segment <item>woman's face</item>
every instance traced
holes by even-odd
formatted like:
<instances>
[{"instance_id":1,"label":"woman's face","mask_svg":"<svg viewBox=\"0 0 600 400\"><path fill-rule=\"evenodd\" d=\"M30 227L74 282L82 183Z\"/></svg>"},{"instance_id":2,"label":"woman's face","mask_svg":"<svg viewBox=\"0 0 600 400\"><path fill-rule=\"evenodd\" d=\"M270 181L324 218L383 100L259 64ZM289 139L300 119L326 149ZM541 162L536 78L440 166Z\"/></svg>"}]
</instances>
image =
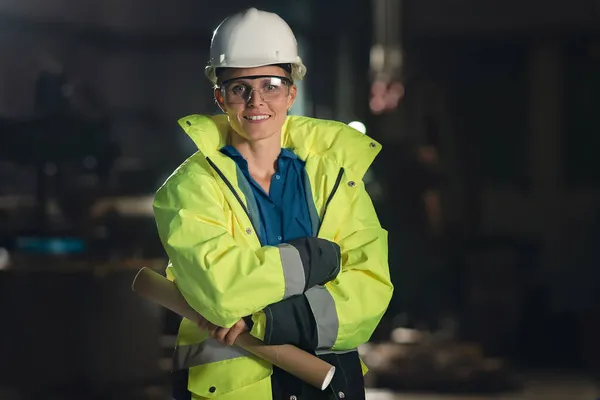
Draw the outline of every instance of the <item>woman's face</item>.
<instances>
[{"instance_id":1,"label":"woman's face","mask_svg":"<svg viewBox=\"0 0 600 400\"><path fill-rule=\"evenodd\" d=\"M215 89L215 97L221 109L227 114L231 126L240 136L249 141L258 141L269 138L280 133L288 112L294 102L296 95L296 88L287 77L285 70L277 66L266 66L251 68L231 68L224 71L221 77L221 86Z\"/></svg>"}]
</instances>

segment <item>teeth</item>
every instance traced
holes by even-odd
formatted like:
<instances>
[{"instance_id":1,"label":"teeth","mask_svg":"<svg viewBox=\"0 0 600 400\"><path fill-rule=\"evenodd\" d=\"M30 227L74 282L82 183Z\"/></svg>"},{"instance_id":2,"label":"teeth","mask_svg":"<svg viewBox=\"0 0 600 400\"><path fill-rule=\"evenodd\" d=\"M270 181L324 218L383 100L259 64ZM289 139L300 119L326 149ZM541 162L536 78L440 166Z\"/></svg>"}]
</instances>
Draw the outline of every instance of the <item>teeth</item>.
<instances>
[{"instance_id":1,"label":"teeth","mask_svg":"<svg viewBox=\"0 0 600 400\"><path fill-rule=\"evenodd\" d=\"M260 116L247 116L245 117L246 119L255 121L258 120L264 120L270 117L267 115L262 115Z\"/></svg>"}]
</instances>

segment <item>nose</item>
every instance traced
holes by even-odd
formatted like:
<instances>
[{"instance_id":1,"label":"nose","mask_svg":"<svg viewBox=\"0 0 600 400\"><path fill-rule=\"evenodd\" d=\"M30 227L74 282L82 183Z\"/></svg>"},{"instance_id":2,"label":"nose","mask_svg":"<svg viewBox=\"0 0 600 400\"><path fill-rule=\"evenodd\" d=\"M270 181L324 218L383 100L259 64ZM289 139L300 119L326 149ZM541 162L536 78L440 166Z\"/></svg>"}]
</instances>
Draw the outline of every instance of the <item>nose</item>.
<instances>
[{"instance_id":1,"label":"nose","mask_svg":"<svg viewBox=\"0 0 600 400\"><path fill-rule=\"evenodd\" d=\"M253 88L249 94L247 104L253 106L257 106L262 105L264 100L263 100L262 96L259 91L255 88Z\"/></svg>"}]
</instances>

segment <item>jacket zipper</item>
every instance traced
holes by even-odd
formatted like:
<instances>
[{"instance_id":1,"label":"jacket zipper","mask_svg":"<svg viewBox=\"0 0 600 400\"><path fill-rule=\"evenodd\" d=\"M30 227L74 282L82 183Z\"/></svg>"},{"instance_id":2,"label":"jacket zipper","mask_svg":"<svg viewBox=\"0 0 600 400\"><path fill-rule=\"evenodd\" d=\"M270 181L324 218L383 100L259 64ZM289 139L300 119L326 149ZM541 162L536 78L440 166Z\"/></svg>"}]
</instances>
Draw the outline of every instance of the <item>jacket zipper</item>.
<instances>
[{"instance_id":1,"label":"jacket zipper","mask_svg":"<svg viewBox=\"0 0 600 400\"><path fill-rule=\"evenodd\" d=\"M208 156L206 159L211 166L225 183L231 191L236 198L243 209L249 220L251 224L255 234L258 237L259 232L257 231L251 218L248 210L246 206L243 202L241 198L233 186L218 167L217 167Z\"/></svg>"},{"instance_id":2,"label":"jacket zipper","mask_svg":"<svg viewBox=\"0 0 600 400\"><path fill-rule=\"evenodd\" d=\"M321 219L321 224L324 219L329 205L334 196L338 189L341 182L344 171L344 167L340 168L340 169L333 188L325 204L325 205Z\"/></svg>"}]
</instances>

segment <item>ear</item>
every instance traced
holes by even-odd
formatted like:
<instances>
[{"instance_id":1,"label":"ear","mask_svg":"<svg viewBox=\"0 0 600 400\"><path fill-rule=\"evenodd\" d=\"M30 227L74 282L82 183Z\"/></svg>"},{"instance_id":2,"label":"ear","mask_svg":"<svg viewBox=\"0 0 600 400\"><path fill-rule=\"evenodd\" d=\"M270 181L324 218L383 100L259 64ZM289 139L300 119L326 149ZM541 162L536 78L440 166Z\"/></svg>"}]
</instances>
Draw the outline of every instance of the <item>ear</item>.
<instances>
[{"instance_id":1,"label":"ear","mask_svg":"<svg viewBox=\"0 0 600 400\"><path fill-rule=\"evenodd\" d=\"M297 94L297 89L296 85L292 85L290 88L288 98L288 102L287 109L290 110L295 101Z\"/></svg>"},{"instance_id":2,"label":"ear","mask_svg":"<svg viewBox=\"0 0 600 400\"><path fill-rule=\"evenodd\" d=\"M217 104L221 110L225 113L226 113L225 106L225 102L221 91L219 87L215 87L214 90L214 97Z\"/></svg>"}]
</instances>

